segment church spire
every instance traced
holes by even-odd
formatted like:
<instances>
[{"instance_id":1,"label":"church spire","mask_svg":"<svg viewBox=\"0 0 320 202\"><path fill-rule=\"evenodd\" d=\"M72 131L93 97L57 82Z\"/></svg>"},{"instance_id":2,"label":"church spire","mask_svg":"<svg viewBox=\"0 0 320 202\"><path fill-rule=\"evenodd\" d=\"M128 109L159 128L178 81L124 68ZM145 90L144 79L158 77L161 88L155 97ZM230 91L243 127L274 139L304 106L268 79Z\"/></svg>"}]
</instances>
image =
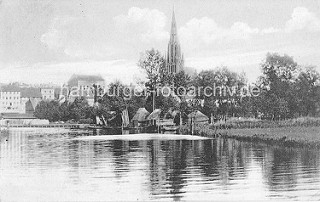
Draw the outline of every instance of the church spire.
<instances>
[{"instance_id":1,"label":"church spire","mask_svg":"<svg viewBox=\"0 0 320 202\"><path fill-rule=\"evenodd\" d=\"M170 38L168 46L166 61L166 68L169 74L170 73L177 73L183 70L184 63L183 54L182 56L180 45L178 39L177 31L177 27L176 23L174 7L173 6L172 18L171 27Z\"/></svg>"},{"instance_id":2,"label":"church spire","mask_svg":"<svg viewBox=\"0 0 320 202\"><path fill-rule=\"evenodd\" d=\"M172 17L171 28L170 41L177 41L177 31L176 24L175 15L174 6L173 8Z\"/></svg>"}]
</instances>

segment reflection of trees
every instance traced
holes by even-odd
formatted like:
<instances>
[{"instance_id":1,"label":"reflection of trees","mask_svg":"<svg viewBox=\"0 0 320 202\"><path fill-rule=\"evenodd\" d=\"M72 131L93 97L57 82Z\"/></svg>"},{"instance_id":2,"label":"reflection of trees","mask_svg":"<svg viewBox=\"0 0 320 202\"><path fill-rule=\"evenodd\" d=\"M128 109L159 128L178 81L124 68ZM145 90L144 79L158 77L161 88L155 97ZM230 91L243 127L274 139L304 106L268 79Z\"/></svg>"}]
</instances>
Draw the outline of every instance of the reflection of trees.
<instances>
[{"instance_id":1,"label":"reflection of trees","mask_svg":"<svg viewBox=\"0 0 320 202\"><path fill-rule=\"evenodd\" d=\"M28 169L27 163L33 165L44 165L51 169L58 169L64 166L72 169L72 180L78 183L82 176L95 177L105 177L106 173L114 173L116 177L128 180L138 180L130 175L138 174L143 187L146 187L154 199L166 197L177 200L185 196L185 192L194 188L198 191L214 189L218 186L233 189L232 184L251 183L247 176L252 177L260 176L262 168L263 180L269 189L278 193L294 189L301 189L301 185L312 186L304 189L313 189L319 178L320 162L320 155L319 150L305 147L283 147L253 142L243 142L232 139L220 138L212 140L178 140L174 141L162 140L134 141L106 140L79 141L64 135L51 134L47 135L37 135L29 136L23 133L17 133L1 139L0 147L1 167L7 164L13 168L22 166ZM247 175L252 173L257 175ZM134 183L129 181L130 185Z\"/></svg>"},{"instance_id":2,"label":"reflection of trees","mask_svg":"<svg viewBox=\"0 0 320 202\"><path fill-rule=\"evenodd\" d=\"M273 160L272 165L270 168L270 172L268 176L268 182L271 187L271 189L289 189L296 186L297 182L297 162L296 162L298 157L296 152L291 148L283 148L275 147L273 151Z\"/></svg>"},{"instance_id":3,"label":"reflection of trees","mask_svg":"<svg viewBox=\"0 0 320 202\"><path fill-rule=\"evenodd\" d=\"M154 198L162 198L166 196L176 200L181 199L193 179L209 181L225 186L229 186L230 181L242 179L245 180L249 172L253 172L249 166L256 165L261 166L264 180L271 191L283 191L295 189L302 178L312 179L319 178L319 150L307 148L295 148L275 146L259 143L238 141L233 139L219 138L214 140L200 140L188 141L184 140L168 141L155 140L143 141L108 141L108 143L97 142L94 147L96 157L102 158L110 158L110 153L112 156L112 162L110 165L114 167L114 171L118 177L122 177L125 173L130 172L131 158L147 156L143 163L148 162L148 168L138 168L147 170L149 180L143 184L147 186L150 193ZM73 150L75 155L77 152L75 147L69 150ZM251 164L252 160L259 164ZM211 189L208 186L202 189ZM73 144L80 144L76 142ZM136 154L131 155L132 152Z\"/></svg>"},{"instance_id":4,"label":"reflection of trees","mask_svg":"<svg viewBox=\"0 0 320 202\"><path fill-rule=\"evenodd\" d=\"M167 173L166 171L167 180L170 186L170 193L173 194L173 198L176 200L182 198L182 192L183 194L182 188L186 185L185 180L187 172L187 163L190 162L190 157L193 158L190 155L192 148L190 148L190 141L170 141L169 143L169 147L170 149L166 157L166 167Z\"/></svg>"},{"instance_id":5,"label":"reflection of trees","mask_svg":"<svg viewBox=\"0 0 320 202\"><path fill-rule=\"evenodd\" d=\"M233 139L229 139L227 140L228 146L228 162L229 178L232 179L235 175L239 176L243 176L245 174L244 169L246 167L245 162L244 162L247 157L248 153L244 151L246 150L246 144L242 142Z\"/></svg>"},{"instance_id":6,"label":"reflection of trees","mask_svg":"<svg viewBox=\"0 0 320 202\"><path fill-rule=\"evenodd\" d=\"M320 155L319 154L319 150L315 149L303 149L303 147L300 151L301 155L301 159L300 157L302 168L307 168L318 169L319 167L319 159Z\"/></svg>"},{"instance_id":7,"label":"reflection of trees","mask_svg":"<svg viewBox=\"0 0 320 202\"><path fill-rule=\"evenodd\" d=\"M68 161L71 166L75 168L78 168L79 166L79 146L80 142L77 140L74 140L70 141L67 148L68 148L68 155L69 161Z\"/></svg>"},{"instance_id":8,"label":"reflection of trees","mask_svg":"<svg viewBox=\"0 0 320 202\"><path fill-rule=\"evenodd\" d=\"M248 150L247 148L247 144L233 139L219 138L216 143L216 151L214 151L217 159L217 163L216 170L218 171L220 178L224 184L226 184L228 180L232 180L236 177L241 177L245 176L246 160L249 154L246 150Z\"/></svg>"},{"instance_id":9,"label":"reflection of trees","mask_svg":"<svg viewBox=\"0 0 320 202\"><path fill-rule=\"evenodd\" d=\"M286 147L272 146L264 144L258 143L254 143L252 148L253 152L252 153L256 160L261 165L264 178L272 190L283 189L290 189L296 186L297 182L297 176L296 174L298 170L298 156L296 150L292 148Z\"/></svg>"},{"instance_id":10,"label":"reflection of trees","mask_svg":"<svg viewBox=\"0 0 320 202\"><path fill-rule=\"evenodd\" d=\"M114 172L118 178L122 177L124 174L129 172L129 155L128 157L129 150L129 146L130 148L129 142L119 140L115 140L110 142L110 145L107 146L110 147L110 151L112 154L112 158L113 162L112 164L114 167Z\"/></svg>"},{"instance_id":11,"label":"reflection of trees","mask_svg":"<svg viewBox=\"0 0 320 202\"><path fill-rule=\"evenodd\" d=\"M319 169L319 151L315 149L305 148L272 146L264 144L253 144L253 153L254 157L260 157L256 159L262 167L264 177L271 190L290 190L297 186L299 180L302 176L311 178L320 176L318 172L310 172L310 169Z\"/></svg>"},{"instance_id":12,"label":"reflection of trees","mask_svg":"<svg viewBox=\"0 0 320 202\"><path fill-rule=\"evenodd\" d=\"M226 183L229 180L233 180L234 176L243 176L245 173L245 159L249 152L245 152L244 144L236 140L220 139L217 140L200 140L188 141L184 140L174 141L165 141L161 142L157 141L148 141L149 155L150 183L149 187L152 195L163 195L169 192L175 199L180 199L184 193L183 188L188 185L188 178L192 179L193 175L197 175L198 169L204 180L209 181L221 180Z\"/></svg>"},{"instance_id":13,"label":"reflection of trees","mask_svg":"<svg viewBox=\"0 0 320 202\"><path fill-rule=\"evenodd\" d=\"M149 155L150 183L150 188L152 195L162 195L168 192L168 189L175 199L180 199L184 193L183 189L187 184L188 178L192 178L194 174L197 174L198 168L206 181L213 181L219 179L226 183L229 180L233 180L234 176L237 177L245 175L245 159L249 152L245 152L244 149L243 143L235 140L220 139L218 140L201 140L187 141L183 140L177 141L165 141L161 142L153 141L148 141ZM166 189L165 184L169 184Z\"/></svg>"},{"instance_id":14,"label":"reflection of trees","mask_svg":"<svg viewBox=\"0 0 320 202\"><path fill-rule=\"evenodd\" d=\"M163 195L168 193L168 190L173 196L173 198L177 200L181 198L182 189L185 185L185 174L187 174L188 151L190 150L189 145L187 141L156 141L148 141L149 154L149 158L150 180L149 187L152 195L156 196L159 195ZM168 186L166 187L166 183Z\"/></svg>"},{"instance_id":15,"label":"reflection of trees","mask_svg":"<svg viewBox=\"0 0 320 202\"><path fill-rule=\"evenodd\" d=\"M163 190L161 189L165 184L166 180L165 161L164 155L162 153L163 149L165 153L168 149L166 144L162 145L166 148L161 149L162 143L161 145L162 142L156 140L154 141L148 141L147 144L147 148L149 148L149 151L147 156L149 157L149 172L150 181L148 185L152 194L153 195L157 195L164 194Z\"/></svg>"},{"instance_id":16,"label":"reflection of trees","mask_svg":"<svg viewBox=\"0 0 320 202\"><path fill-rule=\"evenodd\" d=\"M317 149L301 149L301 159L300 157L301 162L301 166L300 168L302 173L305 173L305 177L316 179L319 178L320 174L319 171L320 165L319 158L320 160L319 150ZM309 171L312 170L312 172ZM316 171L318 172L315 172Z\"/></svg>"},{"instance_id":17,"label":"reflection of trees","mask_svg":"<svg viewBox=\"0 0 320 202\"><path fill-rule=\"evenodd\" d=\"M203 148L201 154L200 152L200 157L198 161L196 163L201 169L203 173L206 177L211 177L217 175L219 172L219 160L216 150L217 152L217 141L204 141L203 144Z\"/></svg>"}]
</instances>

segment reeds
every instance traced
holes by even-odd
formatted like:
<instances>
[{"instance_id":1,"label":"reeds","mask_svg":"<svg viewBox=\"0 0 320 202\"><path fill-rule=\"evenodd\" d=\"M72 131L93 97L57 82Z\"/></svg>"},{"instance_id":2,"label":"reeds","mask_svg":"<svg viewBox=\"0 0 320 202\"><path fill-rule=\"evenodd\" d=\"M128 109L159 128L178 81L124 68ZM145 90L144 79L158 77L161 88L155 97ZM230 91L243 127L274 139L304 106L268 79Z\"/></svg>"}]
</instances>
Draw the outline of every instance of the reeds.
<instances>
[{"instance_id":1,"label":"reeds","mask_svg":"<svg viewBox=\"0 0 320 202\"><path fill-rule=\"evenodd\" d=\"M306 117L301 118L279 121L272 121L253 119L234 119L228 120L225 124L221 123L216 123L212 125L208 124L201 124L195 125L193 134L196 135L210 137L215 137L219 136L250 141L259 141L273 144L290 145L288 146L297 145L303 145L320 147L320 118ZM185 125L180 128L180 132L183 134L191 134L190 127L189 125Z\"/></svg>"},{"instance_id":2,"label":"reeds","mask_svg":"<svg viewBox=\"0 0 320 202\"><path fill-rule=\"evenodd\" d=\"M193 134L195 135L202 136L207 136L214 137L220 134L221 132L214 128L212 128L212 125L206 124L196 124L194 128ZM183 134L191 134L191 130L190 125L184 125L180 127L180 133Z\"/></svg>"},{"instance_id":3,"label":"reeds","mask_svg":"<svg viewBox=\"0 0 320 202\"><path fill-rule=\"evenodd\" d=\"M218 127L225 124L225 128L241 128L239 129L248 128L269 128L290 127L316 127L320 126L320 118L312 117L299 117L301 118L290 119L278 121L267 120L263 120L250 118L233 118L229 119L225 122L219 122L214 124L214 126Z\"/></svg>"}]
</instances>

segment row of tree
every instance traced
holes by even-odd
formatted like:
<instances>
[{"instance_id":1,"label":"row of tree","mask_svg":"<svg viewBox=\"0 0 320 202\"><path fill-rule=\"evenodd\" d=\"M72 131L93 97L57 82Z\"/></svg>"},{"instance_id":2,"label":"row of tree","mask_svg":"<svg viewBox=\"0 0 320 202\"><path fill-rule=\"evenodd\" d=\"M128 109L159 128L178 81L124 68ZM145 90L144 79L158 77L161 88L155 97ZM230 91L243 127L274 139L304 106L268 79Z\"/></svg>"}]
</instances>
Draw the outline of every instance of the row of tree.
<instances>
[{"instance_id":1,"label":"row of tree","mask_svg":"<svg viewBox=\"0 0 320 202\"><path fill-rule=\"evenodd\" d=\"M196 88L196 95L180 97L180 102L176 103L174 97L164 99L161 96L156 98L155 108L164 108L173 107L187 113L196 109L200 110L208 116L212 114L216 117L234 116L241 117L252 117L270 119L274 120L290 118L301 116L315 116L320 115L320 75L313 66L303 67L299 65L289 55L280 55L276 53L272 54L268 53L265 60L261 63L261 67L262 74L254 84L248 84L245 74L241 74L231 71L226 67L219 67L214 69L202 71L191 77L182 71L177 74L168 74L165 70L164 60L159 51L151 50L146 52L139 62L139 66L147 71L148 81L145 86L151 91L157 87L169 85L174 86L175 93L179 96L177 91L179 87L188 87L192 86ZM224 87L225 93L221 93L221 89L214 89L210 96L206 95L205 86L216 87ZM244 94L240 92L245 86L246 89L255 88L260 92L255 94L249 93ZM235 87L235 93L229 93Z\"/></svg>"},{"instance_id":2,"label":"row of tree","mask_svg":"<svg viewBox=\"0 0 320 202\"><path fill-rule=\"evenodd\" d=\"M96 113L93 107L90 107L86 99L82 97L75 98L74 102L70 102L66 101L61 104L57 100L47 101L41 101L37 106L34 113L35 117L39 118L40 119L47 119L51 122L64 121L64 122L69 121L79 122L90 119L93 120L94 114Z\"/></svg>"},{"instance_id":3,"label":"row of tree","mask_svg":"<svg viewBox=\"0 0 320 202\"><path fill-rule=\"evenodd\" d=\"M212 115L217 118L234 116L239 117L256 117L276 120L296 117L301 116L314 116L319 115L320 103L320 76L314 67L303 67L298 65L291 56L276 54L267 54L266 59L262 62L261 67L262 74L256 82L249 85L246 77L244 73L240 74L232 71L225 67L219 67L214 69L202 71L197 74L189 75L182 71L176 74L171 74L166 72L165 61L162 55L159 51L152 49L145 52L141 57L138 63L139 67L145 70L147 77L147 81L140 90L144 92L137 95L127 91L137 86L127 86L118 81L109 84L109 91L119 93L113 94L107 93L98 99L99 104L91 108L85 98L76 98L74 102L67 102L60 104L56 101L47 102L43 101L38 105L34 113L36 117L47 119L51 121L66 121L70 120L79 121L85 119L90 119L94 120L95 116L103 116L109 119L121 114L124 109L128 110L130 120L139 108L144 107L150 112L154 109L162 109L163 115L168 111L179 110L184 117L188 114L195 110L199 110L210 117ZM162 87L170 87L173 93L168 97L156 91ZM240 89L248 86L251 88L256 88L260 91L256 94L249 93L243 94ZM118 116L114 122L117 126L121 124L121 116ZM207 92L206 85L212 88L211 96L207 96Z\"/></svg>"}]
</instances>

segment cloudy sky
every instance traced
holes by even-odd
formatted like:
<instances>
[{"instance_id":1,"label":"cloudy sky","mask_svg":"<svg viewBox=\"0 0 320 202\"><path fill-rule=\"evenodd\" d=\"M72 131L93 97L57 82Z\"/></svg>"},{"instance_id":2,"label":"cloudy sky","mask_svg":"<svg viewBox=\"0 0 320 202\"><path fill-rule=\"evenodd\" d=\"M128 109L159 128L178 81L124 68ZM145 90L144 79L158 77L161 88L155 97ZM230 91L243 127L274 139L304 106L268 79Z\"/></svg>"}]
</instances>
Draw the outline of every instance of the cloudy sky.
<instances>
[{"instance_id":1,"label":"cloudy sky","mask_svg":"<svg viewBox=\"0 0 320 202\"><path fill-rule=\"evenodd\" d=\"M221 1L205 0L173 0L169 1L159 0L56 0L0 0L0 83L15 81L20 81L30 83L44 83L53 82L59 84L65 83L73 73L84 74L101 74L108 81L119 79L127 83L143 79L143 73L136 65L141 53L146 49L155 48L164 53L168 42L172 10L174 4L179 34L179 40L186 59L185 66L193 67L199 71L224 65L237 72L245 71L250 81L254 81L260 73L259 65L269 51L292 56L300 65L315 65L320 71L320 0L270 0L266 1L244 0L225 0Z\"/></svg>"}]
</instances>

